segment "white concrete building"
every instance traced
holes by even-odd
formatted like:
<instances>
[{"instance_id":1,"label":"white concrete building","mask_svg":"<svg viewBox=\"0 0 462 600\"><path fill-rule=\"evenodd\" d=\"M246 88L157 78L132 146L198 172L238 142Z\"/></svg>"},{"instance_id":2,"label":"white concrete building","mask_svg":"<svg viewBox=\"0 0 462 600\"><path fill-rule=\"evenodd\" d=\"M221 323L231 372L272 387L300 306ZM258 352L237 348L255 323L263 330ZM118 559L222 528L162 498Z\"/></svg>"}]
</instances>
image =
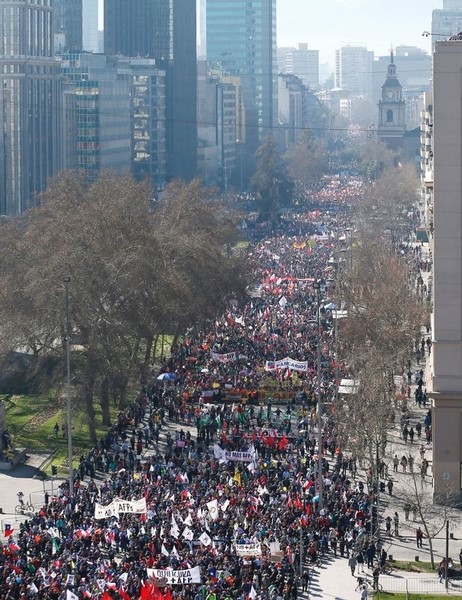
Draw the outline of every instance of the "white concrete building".
<instances>
[{"instance_id":1,"label":"white concrete building","mask_svg":"<svg viewBox=\"0 0 462 600\"><path fill-rule=\"evenodd\" d=\"M433 469L435 498L449 487L460 495L462 488L462 168L462 41L437 41L434 62L433 121L434 200L433 277L433 343L427 380L429 394L433 402Z\"/></svg>"},{"instance_id":2,"label":"white concrete building","mask_svg":"<svg viewBox=\"0 0 462 600\"><path fill-rule=\"evenodd\" d=\"M335 61L335 87L351 93L364 95L371 99L372 95L372 69L374 57L374 53L361 46L344 46L340 50L336 50Z\"/></svg>"}]
</instances>

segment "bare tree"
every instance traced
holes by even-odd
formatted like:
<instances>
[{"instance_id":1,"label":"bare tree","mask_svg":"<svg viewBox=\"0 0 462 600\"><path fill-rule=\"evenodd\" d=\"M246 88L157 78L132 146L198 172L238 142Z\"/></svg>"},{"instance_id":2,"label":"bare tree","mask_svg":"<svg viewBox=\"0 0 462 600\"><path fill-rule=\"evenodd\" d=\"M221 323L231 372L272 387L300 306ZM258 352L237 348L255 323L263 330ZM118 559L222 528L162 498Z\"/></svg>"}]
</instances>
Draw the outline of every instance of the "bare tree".
<instances>
[{"instance_id":1,"label":"bare tree","mask_svg":"<svg viewBox=\"0 0 462 600\"><path fill-rule=\"evenodd\" d=\"M117 387L122 409L129 382L136 383L143 366L151 359L152 341L159 332L176 334L178 330L215 316L230 296L242 293L245 285L241 260L229 252L235 233L232 221L207 196L197 182L173 185L160 203L153 207L149 186L108 172L90 184L74 173L65 173L55 180L44 193L40 207L1 225L2 262L0 272L0 301L5 323L12 324L1 328L3 350L19 347L35 352L62 355L63 333L63 275L70 276L70 312L72 343L84 349L73 357L80 385L79 395L85 408L92 441L96 441L95 395L101 399L105 423L109 423L108 388Z\"/></svg>"}]
</instances>

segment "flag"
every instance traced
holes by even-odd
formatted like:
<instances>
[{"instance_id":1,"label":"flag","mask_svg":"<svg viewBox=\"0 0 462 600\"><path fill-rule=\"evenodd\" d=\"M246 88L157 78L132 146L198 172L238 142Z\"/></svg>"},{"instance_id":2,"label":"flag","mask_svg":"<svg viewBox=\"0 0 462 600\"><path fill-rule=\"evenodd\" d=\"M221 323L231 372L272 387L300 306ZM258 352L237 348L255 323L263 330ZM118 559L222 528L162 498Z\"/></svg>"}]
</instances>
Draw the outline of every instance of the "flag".
<instances>
[{"instance_id":1,"label":"flag","mask_svg":"<svg viewBox=\"0 0 462 600\"><path fill-rule=\"evenodd\" d=\"M52 543L52 556L54 556L59 548L59 542L57 538L53 538Z\"/></svg>"},{"instance_id":2,"label":"flag","mask_svg":"<svg viewBox=\"0 0 462 600\"><path fill-rule=\"evenodd\" d=\"M102 595L101 600L113 600L112 596L107 592L106 592Z\"/></svg>"},{"instance_id":3,"label":"flag","mask_svg":"<svg viewBox=\"0 0 462 600\"><path fill-rule=\"evenodd\" d=\"M140 600L163 600L163 595L154 583L147 582L142 586L140 596Z\"/></svg>"},{"instance_id":4,"label":"flag","mask_svg":"<svg viewBox=\"0 0 462 600\"><path fill-rule=\"evenodd\" d=\"M164 595L164 600L173 600L172 595L170 589L167 589L166 593Z\"/></svg>"},{"instance_id":5,"label":"flag","mask_svg":"<svg viewBox=\"0 0 462 600\"><path fill-rule=\"evenodd\" d=\"M193 540L194 535L192 530L188 527L185 527L184 531L183 529L182 537L185 539L190 541Z\"/></svg>"},{"instance_id":6,"label":"flag","mask_svg":"<svg viewBox=\"0 0 462 600\"><path fill-rule=\"evenodd\" d=\"M66 600L79 600L78 596L71 591L69 590L67 590L66 593Z\"/></svg>"},{"instance_id":7,"label":"flag","mask_svg":"<svg viewBox=\"0 0 462 600\"><path fill-rule=\"evenodd\" d=\"M213 521L218 520L219 516L218 511L218 503L217 499L215 499L210 501L206 504L211 518Z\"/></svg>"},{"instance_id":8,"label":"flag","mask_svg":"<svg viewBox=\"0 0 462 600\"><path fill-rule=\"evenodd\" d=\"M252 600L255 598L256 598L257 594L253 586L252 586L250 591L249 594L249 598Z\"/></svg>"},{"instance_id":9,"label":"flag","mask_svg":"<svg viewBox=\"0 0 462 600\"><path fill-rule=\"evenodd\" d=\"M4 535L5 537L9 537L13 534L14 530L15 529L10 526L12 525L6 524L5 523Z\"/></svg>"},{"instance_id":10,"label":"flag","mask_svg":"<svg viewBox=\"0 0 462 600\"><path fill-rule=\"evenodd\" d=\"M161 549L161 554L165 556L170 556L170 554L166 548L164 544L162 544Z\"/></svg>"},{"instance_id":11,"label":"flag","mask_svg":"<svg viewBox=\"0 0 462 600\"><path fill-rule=\"evenodd\" d=\"M123 600L131 600L131 598L127 592L125 592L121 587L119 590L119 594L122 599Z\"/></svg>"},{"instance_id":12,"label":"flag","mask_svg":"<svg viewBox=\"0 0 462 600\"><path fill-rule=\"evenodd\" d=\"M198 539L204 546L210 546L212 541L209 535L205 532L201 534Z\"/></svg>"}]
</instances>

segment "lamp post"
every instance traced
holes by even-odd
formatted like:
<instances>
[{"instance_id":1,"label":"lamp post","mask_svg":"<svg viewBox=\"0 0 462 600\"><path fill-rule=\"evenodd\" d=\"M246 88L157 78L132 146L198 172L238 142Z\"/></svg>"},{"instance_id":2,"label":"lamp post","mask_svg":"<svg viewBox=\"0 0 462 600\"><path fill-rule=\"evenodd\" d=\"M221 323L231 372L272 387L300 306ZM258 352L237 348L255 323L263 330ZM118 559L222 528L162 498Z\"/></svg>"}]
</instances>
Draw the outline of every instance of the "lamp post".
<instances>
[{"instance_id":1,"label":"lamp post","mask_svg":"<svg viewBox=\"0 0 462 600\"><path fill-rule=\"evenodd\" d=\"M322 407L321 384L321 345L320 300L320 281L313 282L313 289L316 290L317 300L317 397L318 429L318 503L319 511L321 511L323 504L323 464L322 441Z\"/></svg>"},{"instance_id":2,"label":"lamp post","mask_svg":"<svg viewBox=\"0 0 462 600\"><path fill-rule=\"evenodd\" d=\"M64 326L66 346L66 360L67 382L67 426L68 448L69 476L69 496L73 497L73 456L72 433L72 416L71 393L70 352L69 312L69 284L71 280L70 276L65 276L63 279L65 291L65 319Z\"/></svg>"}]
</instances>

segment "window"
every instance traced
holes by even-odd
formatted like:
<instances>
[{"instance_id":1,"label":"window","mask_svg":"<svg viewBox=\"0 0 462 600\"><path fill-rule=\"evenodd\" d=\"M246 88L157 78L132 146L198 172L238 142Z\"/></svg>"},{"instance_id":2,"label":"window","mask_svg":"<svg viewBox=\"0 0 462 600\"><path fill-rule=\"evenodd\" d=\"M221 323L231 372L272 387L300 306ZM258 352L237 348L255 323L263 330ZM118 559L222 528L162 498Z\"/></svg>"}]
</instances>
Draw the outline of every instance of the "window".
<instances>
[{"instance_id":1,"label":"window","mask_svg":"<svg viewBox=\"0 0 462 600\"><path fill-rule=\"evenodd\" d=\"M393 123L393 110L389 109L390 110L387 110L386 118L386 122L389 123Z\"/></svg>"}]
</instances>

